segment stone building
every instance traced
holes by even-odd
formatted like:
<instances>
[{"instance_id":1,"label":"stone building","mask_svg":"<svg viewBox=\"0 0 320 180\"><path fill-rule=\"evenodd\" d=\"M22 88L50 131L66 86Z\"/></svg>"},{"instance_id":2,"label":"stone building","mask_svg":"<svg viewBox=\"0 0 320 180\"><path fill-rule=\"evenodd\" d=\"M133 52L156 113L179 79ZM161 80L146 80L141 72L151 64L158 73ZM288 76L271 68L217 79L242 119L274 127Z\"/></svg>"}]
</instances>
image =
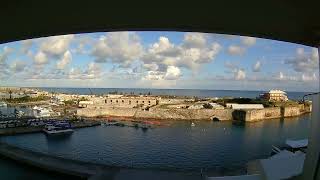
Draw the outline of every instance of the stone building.
<instances>
[{"instance_id":1,"label":"stone building","mask_svg":"<svg viewBox=\"0 0 320 180\"><path fill-rule=\"evenodd\" d=\"M142 106L140 107L147 106L152 106L157 105L157 99L153 97L121 97L117 98L106 98L105 101L105 105L111 106L122 107L135 107Z\"/></svg>"},{"instance_id":2,"label":"stone building","mask_svg":"<svg viewBox=\"0 0 320 180\"><path fill-rule=\"evenodd\" d=\"M260 98L268 101L288 101L288 96L287 98L286 92L279 90L271 90L268 92L260 95Z\"/></svg>"}]
</instances>

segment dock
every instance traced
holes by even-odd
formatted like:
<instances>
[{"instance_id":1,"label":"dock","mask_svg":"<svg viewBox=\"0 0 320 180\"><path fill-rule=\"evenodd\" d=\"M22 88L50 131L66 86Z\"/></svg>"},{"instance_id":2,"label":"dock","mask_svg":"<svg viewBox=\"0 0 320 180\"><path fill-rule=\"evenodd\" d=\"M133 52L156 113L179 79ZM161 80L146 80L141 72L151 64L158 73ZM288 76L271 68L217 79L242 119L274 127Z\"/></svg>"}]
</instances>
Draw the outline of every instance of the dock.
<instances>
[{"instance_id":1,"label":"dock","mask_svg":"<svg viewBox=\"0 0 320 180\"><path fill-rule=\"evenodd\" d=\"M4 128L0 129L0 136L7 135L25 134L30 133L38 133L43 131L41 130L45 127L43 126L39 126L37 127L22 127ZM100 122L96 121L83 121L81 122L71 122L72 125L74 129L81 128L91 127L95 126L99 126L100 124Z\"/></svg>"},{"instance_id":2,"label":"dock","mask_svg":"<svg viewBox=\"0 0 320 180\"><path fill-rule=\"evenodd\" d=\"M92 179L96 180L105 179L111 179L116 180L129 179L133 180L138 179L150 179L157 180L159 179L192 180L204 179L199 173L193 173L161 170L147 169L140 169L120 167L110 166L99 164L85 162L57 157L46 154L24 149L10 145L6 143L0 143L0 155L7 158L18 162L27 165L51 172L67 175L82 179Z\"/></svg>"}]
</instances>

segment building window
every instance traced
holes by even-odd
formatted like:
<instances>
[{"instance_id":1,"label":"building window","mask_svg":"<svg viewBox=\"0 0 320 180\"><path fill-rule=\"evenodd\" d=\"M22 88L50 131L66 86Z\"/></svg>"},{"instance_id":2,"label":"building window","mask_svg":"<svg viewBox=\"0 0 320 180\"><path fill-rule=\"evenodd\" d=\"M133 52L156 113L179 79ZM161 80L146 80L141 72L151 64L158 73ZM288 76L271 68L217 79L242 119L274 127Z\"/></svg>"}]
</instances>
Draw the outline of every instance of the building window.
<instances>
[{"instance_id":1,"label":"building window","mask_svg":"<svg viewBox=\"0 0 320 180\"><path fill-rule=\"evenodd\" d=\"M124 103L124 100L122 100L122 103Z\"/></svg>"},{"instance_id":2,"label":"building window","mask_svg":"<svg viewBox=\"0 0 320 180\"><path fill-rule=\"evenodd\" d=\"M129 100L129 104L131 104L131 100Z\"/></svg>"},{"instance_id":3,"label":"building window","mask_svg":"<svg viewBox=\"0 0 320 180\"><path fill-rule=\"evenodd\" d=\"M141 102L144 103L144 101Z\"/></svg>"},{"instance_id":4,"label":"building window","mask_svg":"<svg viewBox=\"0 0 320 180\"><path fill-rule=\"evenodd\" d=\"M138 104L138 101L135 102Z\"/></svg>"},{"instance_id":5,"label":"building window","mask_svg":"<svg viewBox=\"0 0 320 180\"><path fill-rule=\"evenodd\" d=\"M112 103L112 100L109 101Z\"/></svg>"},{"instance_id":6,"label":"building window","mask_svg":"<svg viewBox=\"0 0 320 180\"><path fill-rule=\"evenodd\" d=\"M149 104L152 102L148 101Z\"/></svg>"},{"instance_id":7,"label":"building window","mask_svg":"<svg viewBox=\"0 0 320 180\"><path fill-rule=\"evenodd\" d=\"M118 103L118 100L116 100L116 103Z\"/></svg>"}]
</instances>

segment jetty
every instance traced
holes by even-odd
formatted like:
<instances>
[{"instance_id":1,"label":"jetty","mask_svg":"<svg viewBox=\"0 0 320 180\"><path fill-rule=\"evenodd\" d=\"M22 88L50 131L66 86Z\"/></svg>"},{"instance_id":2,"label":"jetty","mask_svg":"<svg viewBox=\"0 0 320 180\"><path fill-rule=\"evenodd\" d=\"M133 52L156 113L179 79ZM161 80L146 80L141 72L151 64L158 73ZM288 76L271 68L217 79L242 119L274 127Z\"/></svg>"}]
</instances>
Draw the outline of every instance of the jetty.
<instances>
[{"instance_id":1,"label":"jetty","mask_svg":"<svg viewBox=\"0 0 320 180\"><path fill-rule=\"evenodd\" d=\"M82 179L93 179L97 180L102 179L111 179L115 180L130 179L134 180L135 179L151 179L155 180L159 179L172 179L197 180L202 178L200 173L192 173L176 171L159 170L151 169L141 169L121 167L109 166L105 165L79 161L77 160L67 159L29 150L24 149L4 143L0 143L0 155L7 158L29 166L35 167L46 171L71 176Z\"/></svg>"}]
</instances>

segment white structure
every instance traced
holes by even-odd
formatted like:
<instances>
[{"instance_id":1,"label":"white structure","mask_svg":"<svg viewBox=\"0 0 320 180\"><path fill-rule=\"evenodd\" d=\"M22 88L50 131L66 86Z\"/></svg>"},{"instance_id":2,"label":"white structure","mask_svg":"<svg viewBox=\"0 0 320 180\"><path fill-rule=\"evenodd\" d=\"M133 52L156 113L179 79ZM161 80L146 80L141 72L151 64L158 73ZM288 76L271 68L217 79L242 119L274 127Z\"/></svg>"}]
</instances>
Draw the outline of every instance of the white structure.
<instances>
[{"instance_id":1,"label":"white structure","mask_svg":"<svg viewBox=\"0 0 320 180\"><path fill-rule=\"evenodd\" d=\"M188 109L203 109L204 108L203 104L195 104L191 105Z\"/></svg>"},{"instance_id":2,"label":"white structure","mask_svg":"<svg viewBox=\"0 0 320 180\"><path fill-rule=\"evenodd\" d=\"M227 103L226 106L227 108L236 109L262 109L265 107L261 104L243 104L231 103Z\"/></svg>"},{"instance_id":3,"label":"white structure","mask_svg":"<svg viewBox=\"0 0 320 180\"><path fill-rule=\"evenodd\" d=\"M209 103L210 106L212 106L212 109L223 109L225 108L221 105L217 103Z\"/></svg>"},{"instance_id":4,"label":"white structure","mask_svg":"<svg viewBox=\"0 0 320 180\"><path fill-rule=\"evenodd\" d=\"M84 107L82 108L87 107L94 104L93 101L80 101L79 103L79 107Z\"/></svg>"},{"instance_id":5,"label":"white structure","mask_svg":"<svg viewBox=\"0 0 320 180\"><path fill-rule=\"evenodd\" d=\"M260 95L260 99L261 98L268 101L288 101L288 96L287 98L286 92L279 90L271 90L268 92Z\"/></svg>"},{"instance_id":6,"label":"white structure","mask_svg":"<svg viewBox=\"0 0 320 180\"><path fill-rule=\"evenodd\" d=\"M51 116L51 114L49 110L45 108L35 106L33 109L33 113L36 118L49 117Z\"/></svg>"}]
</instances>

